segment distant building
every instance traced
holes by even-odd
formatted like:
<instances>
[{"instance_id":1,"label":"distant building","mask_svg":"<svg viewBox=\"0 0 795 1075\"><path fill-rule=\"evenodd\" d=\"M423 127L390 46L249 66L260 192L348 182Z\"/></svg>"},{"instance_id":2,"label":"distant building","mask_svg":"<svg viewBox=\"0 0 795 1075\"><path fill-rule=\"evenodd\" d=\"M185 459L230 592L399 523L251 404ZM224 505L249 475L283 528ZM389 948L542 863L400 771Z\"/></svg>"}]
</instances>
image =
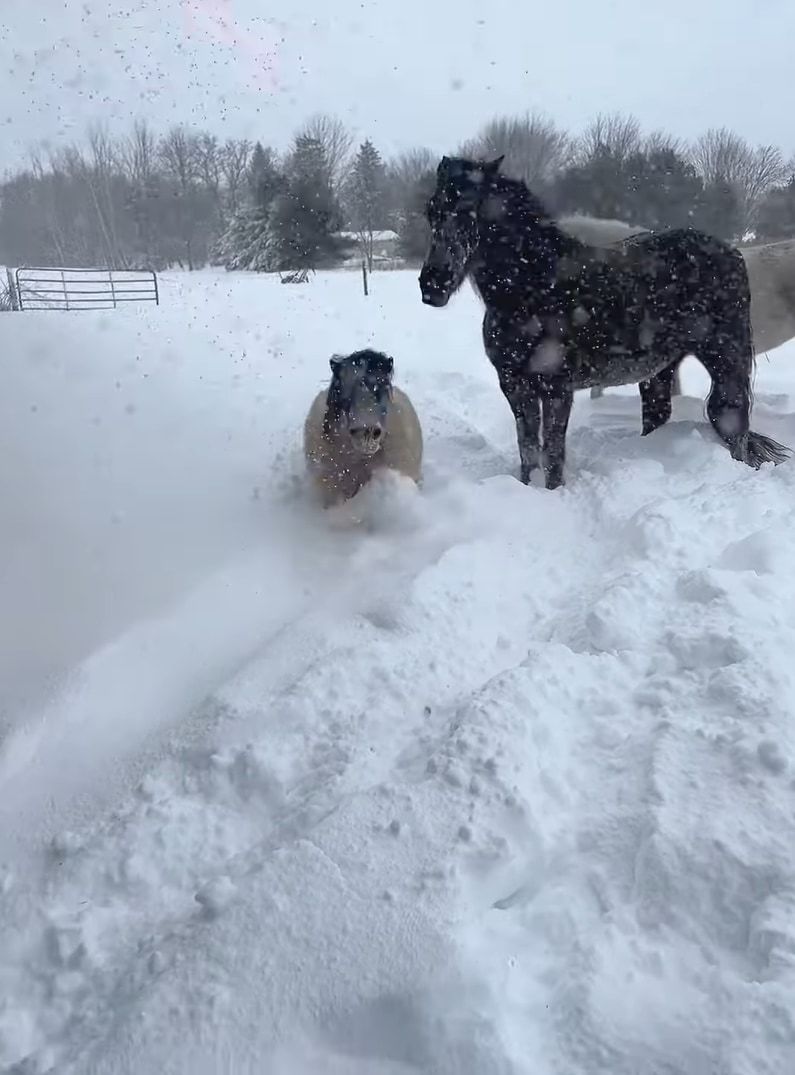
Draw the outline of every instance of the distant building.
<instances>
[{"instance_id":1,"label":"distant building","mask_svg":"<svg viewBox=\"0 0 795 1075\"><path fill-rule=\"evenodd\" d=\"M397 233L391 230L380 230L372 232L373 254L374 265L394 262L399 256L398 248L399 240ZM339 238L358 245L360 236L356 231L343 231L338 233ZM361 254L356 248L353 253L349 255L347 260L361 260Z\"/></svg>"}]
</instances>

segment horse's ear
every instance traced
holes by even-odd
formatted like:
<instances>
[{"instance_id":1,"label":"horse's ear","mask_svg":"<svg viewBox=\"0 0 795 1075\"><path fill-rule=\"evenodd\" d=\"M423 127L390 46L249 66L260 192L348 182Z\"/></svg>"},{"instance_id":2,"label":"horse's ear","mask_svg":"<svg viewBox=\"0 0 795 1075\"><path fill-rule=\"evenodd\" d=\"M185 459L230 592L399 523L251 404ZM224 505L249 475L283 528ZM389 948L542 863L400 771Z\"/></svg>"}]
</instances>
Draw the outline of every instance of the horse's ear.
<instances>
[{"instance_id":1,"label":"horse's ear","mask_svg":"<svg viewBox=\"0 0 795 1075\"><path fill-rule=\"evenodd\" d=\"M374 353L368 363L371 369L377 373L391 378L394 367L394 361L392 357L382 353Z\"/></svg>"},{"instance_id":2,"label":"horse's ear","mask_svg":"<svg viewBox=\"0 0 795 1075\"><path fill-rule=\"evenodd\" d=\"M499 172L501 165L505 157L504 153L492 161L485 163L485 170L488 175L493 176Z\"/></svg>"},{"instance_id":3,"label":"horse's ear","mask_svg":"<svg viewBox=\"0 0 795 1075\"><path fill-rule=\"evenodd\" d=\"M332 356L329 360L329 365L332 372L335 376L340 370L342 365L342 360L336 356Z\"/></svg>"}]
</instances>

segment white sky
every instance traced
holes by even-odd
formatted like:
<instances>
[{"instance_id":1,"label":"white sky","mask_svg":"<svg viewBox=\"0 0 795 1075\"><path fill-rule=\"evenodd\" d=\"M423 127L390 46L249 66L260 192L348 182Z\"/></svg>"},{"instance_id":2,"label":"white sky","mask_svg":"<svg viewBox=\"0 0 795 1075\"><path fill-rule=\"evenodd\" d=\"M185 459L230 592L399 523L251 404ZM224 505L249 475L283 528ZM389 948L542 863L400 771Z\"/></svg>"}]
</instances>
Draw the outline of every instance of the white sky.
<instances>
[{"instance_id":1,"label":"white sky","mask_svg":"<svg viewBox=\"0 0 795 1075\"><path fill-rule=\"evenodd\" d=\"M753 142L776 142L788 156L794 151L795 0L349 0L64 0L0 0L0 169L19 163L31 142L77 139L89 122L105 119L114 130L143 115L161 129L178 120L209 128L221 136L249 136L282 148L301 121L314 111L334 111L362 137L370 136L385 153L419 144L447 152L493 114L536 108L578 131L597 110L634 112L646 128L662 127L689 138L709 126L729 125Z\"/></svg>"}]
</instances>

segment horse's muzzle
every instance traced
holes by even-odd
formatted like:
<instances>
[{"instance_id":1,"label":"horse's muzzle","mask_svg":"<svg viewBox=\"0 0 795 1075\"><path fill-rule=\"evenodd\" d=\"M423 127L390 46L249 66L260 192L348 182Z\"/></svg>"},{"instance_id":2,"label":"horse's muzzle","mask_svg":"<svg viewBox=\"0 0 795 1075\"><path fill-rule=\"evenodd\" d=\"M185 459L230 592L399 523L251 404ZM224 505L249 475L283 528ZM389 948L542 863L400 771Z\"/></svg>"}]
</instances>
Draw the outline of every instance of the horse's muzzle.
<instances>
[{"instance_id":1,"label":"horse's muzzle","mask_svg":"<svg viewBox=\"0 0 795 1075\"><path fill-rule=\"evenodd\" d=\"M449 300L449 294L447 293L424 287L421 291L422 302L427 305L439 308L446 306Z\"/></svg>"},{"instance_id":2,"label":"horse's muzzle","mask_svg":"<svg viewBox=\"0 0 795 1075\"><path fill-rule=\"evenodd\" d=\"M448 278L448 273L439 271L437 267L425 263L422 268L418 280L423 304L435 307L444 307L449 300L453 288L448 286L451 282Z\"/></svg>"},{"instance_id":3,"label":"horse's muzzle","mask_svg":"<svg viewBox=\"0 0 795 1075\"><path fill-rule=\"evenodd\" d=\"M361 455L365 457L370 457L375 455L379 451L382 446L382 438L383 428L380 424L350 430L351 440L356 451Z\"/></svg>"}]
</instances>

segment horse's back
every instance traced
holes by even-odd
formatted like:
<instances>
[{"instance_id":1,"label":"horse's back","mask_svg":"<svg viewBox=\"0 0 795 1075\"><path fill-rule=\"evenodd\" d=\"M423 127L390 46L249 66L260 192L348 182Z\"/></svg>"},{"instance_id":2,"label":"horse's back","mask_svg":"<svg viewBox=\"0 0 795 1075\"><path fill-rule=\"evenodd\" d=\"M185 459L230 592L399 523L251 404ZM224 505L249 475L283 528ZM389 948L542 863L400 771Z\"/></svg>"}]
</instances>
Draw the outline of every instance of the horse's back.
<instances>
[{"instance_id":1,"label":"horse's back","mask_svg":"<svg viewBox=\"0 0 795 1075\"><path fill-rule=\"evenodd\" d=\"M625 288L632 288L635 282L651 303L675 318L676 313L686 316L688 311L729 311L740 306L750 306L750 282L745 260L737 248L717 237L688 226L630 237L609 252L610 263L623 278Z\"/></svg>"},{"instance_id":2,"label":"horse's back","mask_svg":"<svg viewBox=\"0 0 795 1075\"><path fill-rule=\"evenodd\" d=\"M664 257L669 261L683 260L691 264L716 261L734 265L744 265L743 257L739 250L731 244L711 234L692 227L683 227L654 232L647 232L629 236L621 242L618 257L624 252L631 260L641 259L645 256Z\"/></svg>"}]
</instances>

